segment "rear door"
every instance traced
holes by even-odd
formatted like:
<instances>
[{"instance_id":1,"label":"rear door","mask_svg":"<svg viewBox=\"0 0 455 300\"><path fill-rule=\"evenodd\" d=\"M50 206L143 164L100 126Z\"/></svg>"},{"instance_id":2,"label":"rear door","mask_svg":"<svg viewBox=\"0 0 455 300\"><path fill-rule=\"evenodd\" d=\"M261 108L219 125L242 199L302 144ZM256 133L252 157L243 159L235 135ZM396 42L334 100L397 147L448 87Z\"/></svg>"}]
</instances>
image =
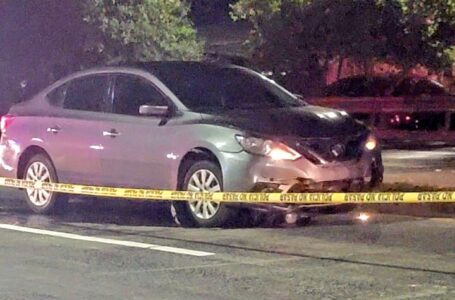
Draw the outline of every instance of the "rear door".
<instances>
[{"instance_id":1,"label":"rear door","mask_svg":"<svg viewBox=\"0 0 455 300\"><path fill-rule=\"evenodd\" d=\"M145 116L139 116L139 109L140 105L169 106L169 101L163 93L149 80L137 75L129 74L116 74L114 82L112 112L103 124L102 132L104 137L102 142L104 149L102 153L101 162L104 181L105 185L112 185L130 187L171 188L170 181L172 174L171 162L168 156L171 146L168 141L172 138L172 131L163 117Z\"/></svg>"},{"instance_id":2,"label":"rear door","mask_svg":"<svg viewBox=\"0 0 455 300\"><path fill-rule=\"evenodd\" d=\"M51 116L46 121L46 135L47 149L56 167L60 182L83 184L99 184L101 172L99 156L103 149L100 143L102 138L100 122L107 106L106 101L109 91L109 76L104 74L96 74L74 79L57 88L48 94L49 102L61 108L52 112Z\"/></svg>"}]
</instances>

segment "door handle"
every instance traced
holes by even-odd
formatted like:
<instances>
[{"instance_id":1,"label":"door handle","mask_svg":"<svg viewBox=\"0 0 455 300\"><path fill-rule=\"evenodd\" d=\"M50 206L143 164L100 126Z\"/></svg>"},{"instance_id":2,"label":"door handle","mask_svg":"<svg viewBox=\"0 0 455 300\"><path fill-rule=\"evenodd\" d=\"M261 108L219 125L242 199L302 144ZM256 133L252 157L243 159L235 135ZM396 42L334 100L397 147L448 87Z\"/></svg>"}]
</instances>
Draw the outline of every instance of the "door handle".
<instances>
[{"instance_id":1,"label":"door handle","mask_svg":"<svg viewBox=\"0 0 455 300\"><path fill-rule=\"evenodd\" d=\"M105 137L107 137L105 136L114 138L120 135L120 134L116 129L112 129L109 131L103 131L103 136Z\"/></svg>"},{"instance_id":2,"label":"door handle","mask_svg":"<svg viewBox=\"0 0 455 300\"><path fill-rule=\"evenodd\" d=\"M53 127L48 127L46 131L50 133L56 134L62 129L58 126L51 126Z\"/></svg>"}]
</instances>

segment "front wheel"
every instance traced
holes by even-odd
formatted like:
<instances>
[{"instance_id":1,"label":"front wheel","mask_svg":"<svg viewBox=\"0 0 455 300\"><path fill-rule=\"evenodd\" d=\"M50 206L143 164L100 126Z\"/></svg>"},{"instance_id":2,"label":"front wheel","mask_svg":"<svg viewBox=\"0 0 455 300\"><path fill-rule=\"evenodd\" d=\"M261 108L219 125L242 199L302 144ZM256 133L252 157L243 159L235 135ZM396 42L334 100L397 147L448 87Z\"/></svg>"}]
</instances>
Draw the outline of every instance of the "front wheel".
<instances>
[{"instance_id":1,"label":"front wheel","mask_svg":"<svg viewBox=\"0 0 455 300\"><path fill-rule=\"evenodd\" d=\"M382 162L382 158L381 154L377 154L373 161L371 165L371 179L369 183L370 190L371 189L378 187L383 181L384 175L384 167Z\"/></svg>"},{"instance_id":2,"label":"front wheel","mask_svg":"<svg viewBox=\"0 0 455 300\"><path fill-rule=\"evenodd\" d=\"M225 225L229 220L233 218L233 210L224 204L218 202L197 200L188 202L177 201L173 203L174 210L177 221L182 225L186 227L219 227ZM200 161L193 164L188 170L185 175L183 185L184 190L195 192L220 192L223 190L221 169L216 164L210 161Z\"/></svg>"},{"instance_id":3,"label":"front wheel","mask_svg":"<svg viewBox=\"0 0 455 300\"><path fill-rule=\"evenodd\" d=\"M26 194L26 201L31 210L37 213L46 214L53 212L58 208L60 208L66 204L66 199L58 195L57 193L35 188L28 188L25 190ZM32 157L28 162L25 168L23 179L39 182L57 182L57 175L52 163L46 155L39 154Z\"/></svg>"}]
</instances>

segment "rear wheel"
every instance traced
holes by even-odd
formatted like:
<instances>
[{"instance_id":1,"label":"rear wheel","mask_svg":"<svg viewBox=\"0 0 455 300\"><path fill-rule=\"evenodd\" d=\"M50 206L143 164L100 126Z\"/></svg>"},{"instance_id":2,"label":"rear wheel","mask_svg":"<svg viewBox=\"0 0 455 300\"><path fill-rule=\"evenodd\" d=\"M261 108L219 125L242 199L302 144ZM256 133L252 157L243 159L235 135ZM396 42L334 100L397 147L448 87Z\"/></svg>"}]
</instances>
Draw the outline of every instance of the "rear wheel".
<instances>
[{"instance_id":1,"label":"rear wheel","mask_svg":"<svg viewBox=\"0 0 455 300\"><path fill-rule=\"evenodd\" d=\"M66 199L60 196L56 193L37 188L29 188L25 190L26 196L26 201L28 205L35 213L46 214L53 212L58 208L62 208L66 203ZM56 172L50 159L46 156L41 154L37 154L30 159L27 164L24 171L24 179L37 182L58 182Z\"/></svg>"},{"instance_id":2,"label":"rear wheel","mask_svg":"<svg viewBox=\"0 0 455 300\"><path fill-rule=\"evenodd\" d=\"M188 202L174 202L173 207L177 220L182 226L191 227L217 227L225 225L233 216L233 210L224 204L218 202L197 200ZM185 175L183 185L184 190L195 192L219 192L223 191L221 170L216 164L210 161L200 161L194 163L188 170Z\"/></svg>"}]
</instances>

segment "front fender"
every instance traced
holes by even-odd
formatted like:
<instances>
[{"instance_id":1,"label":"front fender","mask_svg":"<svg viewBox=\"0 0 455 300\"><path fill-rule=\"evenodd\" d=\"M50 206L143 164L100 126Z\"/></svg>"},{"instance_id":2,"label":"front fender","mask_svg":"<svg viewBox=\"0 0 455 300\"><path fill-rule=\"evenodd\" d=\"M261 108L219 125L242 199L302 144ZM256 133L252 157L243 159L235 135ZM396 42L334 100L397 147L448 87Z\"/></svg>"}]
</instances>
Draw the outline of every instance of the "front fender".
<instances>
[{"instance_id":1,"label":"front fender","mask_svg":"<svg viewBox=\"0 0 455 300\"><path fill-rule=\"evenodd\" d=\"M176 187L178 182L178 169L186 154L197 149L208 151L216 157L221 166L223 174L225 174L225 166L227 165L225 161L225 153L239 153L243 151L242 148L235 138L235 134L241 134L240 130L213 125L203 124L192 126L191 130L186 130L178 135L178 143L173 152L175 158L172 163L172 179L171 186Z\"/></svg>"}]
</instances>

